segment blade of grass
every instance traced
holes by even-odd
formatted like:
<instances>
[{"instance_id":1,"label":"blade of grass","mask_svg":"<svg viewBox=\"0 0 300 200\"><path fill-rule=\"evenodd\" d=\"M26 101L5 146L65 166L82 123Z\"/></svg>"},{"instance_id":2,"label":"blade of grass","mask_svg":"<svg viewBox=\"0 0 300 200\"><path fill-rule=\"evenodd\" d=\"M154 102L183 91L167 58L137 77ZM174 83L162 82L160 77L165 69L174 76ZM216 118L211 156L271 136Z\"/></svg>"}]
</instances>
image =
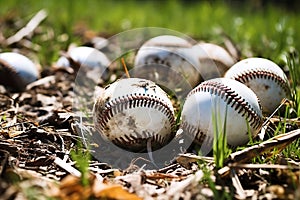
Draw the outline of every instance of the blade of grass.
<instances>
[{"instance_id":1,"label":"blade of grass","mask_svg":"<svg viewBox=\"0 0 300 200\"><path fill-rule=\"evenodd\" d=\"M290 90L291 88L291 96L293 103L293 107L297 114L297 116L300 116L300 93L299 89L300 81L300 75L299 60L298 53L295 51L291 52L286 56L287 67L288 66L290 74L289 73L291 80L291 85Z\"/></svg>"},{"instance_id":2,"label":"blade of grass","mask_svg":"<svg viewBox=\"0 0 300 200\"><path fill-rule=\"evenodd\" d=\"M227 134L226 130L227 116L227 111L228 107L226 106L223 120L222 120L220 112L220 105L221 104L217 103L217 99L213 98L212 103L212 121L214 134L213 149L213 153L216 166L216 168L222 168L225 160L230 153L227 142Z\"/></svg>"}]
</instances>

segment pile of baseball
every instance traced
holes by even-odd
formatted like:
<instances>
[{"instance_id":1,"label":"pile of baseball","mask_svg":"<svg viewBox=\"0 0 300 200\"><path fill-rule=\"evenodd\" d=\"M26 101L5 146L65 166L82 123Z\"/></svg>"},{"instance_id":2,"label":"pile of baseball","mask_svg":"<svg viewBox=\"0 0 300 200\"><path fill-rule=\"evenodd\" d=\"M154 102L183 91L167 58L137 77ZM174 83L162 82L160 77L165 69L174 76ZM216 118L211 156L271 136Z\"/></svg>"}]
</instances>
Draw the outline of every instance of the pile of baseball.
<instances>
[{"instance_id":1,"label":"pile of baseball","mask_svg":"<svg viewBox=\"0 0 300 200\"><path fill-rule=\"evenodd\" d=\"M263 124L263 117L275 113L282 100L289 96L289 86L287 78L282 69L276 64L270 60L262 58L248 58L238 61L237 57L222 47L211 43L202 43L194 44L187 40L173 35L162 35L150 39L141 46L134 57L134 66L130 71L130 77L120 79L108 85L95 101L93 112L93 119L96 130L104 139L123 149L138 152L154 151L168 144L180 129L182 134L189 137L192 141L209 149L212 145L215 137L226 132L228 145L233 147L247 143L251 137L257 136ZM24 91L27 85L38 79L39 75L35 64L29 59L21 54L10 52L0 53L0 64L2 72L0 74L0 84L5 85L10 91ZM102 78L107 77L106 69L111 62L104 53L94 48L81 46L70 49L59 58L56 65L70 70L77 71L81 68L85 69L86 76L97 80L100 73ZM178 98L181 106L174 108L174 98L170 98L170 93Z\"/></svg>"},{"instance_id":2,"label":"pile of baseball","mask_svg":"<svg viewBox=\"0 0 300 200\"><path fill-rule=\"evenodd\" d=\"M133 77L120 79L107 86L104 91L97 99L94 106L94 124L96 129L102 137L123 149L138 152L153 151L166 145L172 140L179 129L197 144L209 147L213 145L214 137L221 133L226 133L228 145L232 147L245 144L253 137L257 136L263 124L263 117L272 114L280 105L282 100L289 96L289 87L287 78L282 69L270 60L256 57L244 59L239 61L224 48L214 44L206 43L192 44L186 40L172 35L164 35L150 39L143 44L135 56L133 72ZM163 88L167 88L180 96L184 94L180 109L181 114L180 119L176 119L172 101Z\"/></svg>"}]
</instances>

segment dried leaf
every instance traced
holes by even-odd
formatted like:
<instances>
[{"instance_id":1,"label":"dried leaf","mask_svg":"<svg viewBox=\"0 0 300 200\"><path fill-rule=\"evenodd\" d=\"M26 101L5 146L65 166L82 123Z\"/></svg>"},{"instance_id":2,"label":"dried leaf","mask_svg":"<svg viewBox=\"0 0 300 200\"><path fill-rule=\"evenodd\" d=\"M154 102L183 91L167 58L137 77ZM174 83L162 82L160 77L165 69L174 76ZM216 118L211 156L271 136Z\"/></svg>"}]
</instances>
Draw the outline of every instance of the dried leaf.
<instances>
[{"instance_id":1,"label":"dried leaf","mask_svg":"<svg viewBox=\"0 0 300 200\"><path fill-rule=\"evenodd\" d=\"M107 186L96 193L95 194L96 197L99 198L103 199L120 200L141 200L143 199L134 194L130 193L121 186L119 185L110 185L112 186Z\"/></svg>"},{"instance_id":2,"label":"dried leaf","mask_svg":"<svg viewBox=\"0 0 300 200\"><path fill-rule=\"evenodd\" d=\"M63 200L74 200L89 199L89 198L92 194L92 188L88 186L86 187L84 187L81 183L81 182L80 178L70 175L66 176L61 182L59 193L53 196L58 197Z\"/></svg>"}]
</instances>

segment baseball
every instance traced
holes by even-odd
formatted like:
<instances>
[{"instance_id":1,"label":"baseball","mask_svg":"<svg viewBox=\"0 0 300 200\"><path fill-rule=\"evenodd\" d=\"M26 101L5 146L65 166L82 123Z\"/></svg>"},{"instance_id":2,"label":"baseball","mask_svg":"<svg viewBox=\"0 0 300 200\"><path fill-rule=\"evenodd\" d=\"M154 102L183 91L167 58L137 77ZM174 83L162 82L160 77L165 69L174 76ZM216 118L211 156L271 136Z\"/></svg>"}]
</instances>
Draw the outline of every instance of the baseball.
<instances>
[{"instance_id":1,"label":"baseball","mask_svg":"<svg viewBox=\"0 0 300 200\"><path fill-rule=\"evenodd\" d=\"M201 144L202 149L210 150L213 144L214 133L214 129L226 131L227 137L227 143L231 146L236 146L244 144L249 141L249 130L253 137L257 135L262 124L263 118L258 98L252 90L240 82L231 79L223 78L215 78L203 82L196 87L189 93L183 106L181 122L181 127L184 133L189 135L196 143Z\"/></svg>"},{"instance_id":2,"label":"baseball","mask_svg":"<svg viewBox=\"0 0 300 200\"><path fill-rule=\"evenodd\" d=\"M107 58L105 54L98 50L94 48L85 46L78 46L80 47L75 47L71 48L68 52L68 54L72 60L77 62L82 65L86 66L87 68L92 69L99 67L105 67L109 65L110 63L109 59ZM69 59L63 56L59 58L57 62L57 66L64 67L70 67L71 64Z\"/></svg>"},{"instance_id":3,"label":"baseball","mask_svg":"<svg viewBox=\"0 0 300 200\"><path fill-rule=\"evenodd\" d=\"M106 70L106 69L110 64L111 63L107 56L103 53L97 49L95 48L84 46L80 46L76 47L70 48L68 52L57 60L56 65L58 67L71 67L77 71L78 71L80 67L84 67L83 68L87 73L87 77L88 77L97 81L99 77L98 78L99 73L103 79L107 79L108 74Z\"/></svg>"},{"instance_id":4,"label":"baseball","mask_svg":"<svg viewBox=\"0 0 300 200\"><path fill-rule=\"evenodd\" d=\"M138 51L135 57L134 66L135 64L135 71L134 76L137 77L148 79L174 90L190 90L190 88L196 86L200 80L200 76L197 70L197 66L198 62L196 54L192 49L193 45L186 40L182 38L176 36L168 35L162 35L153 38L145 42Z\"/></svg>"},{"instance_id":5,"label":"baseball","mask_svg":"<svg viewBox=\"0 0 300 200\"><path fill-rule=\"evenodd\" d=\"M98 98L95 103L93 112L95 129L101 134L101 136L105 139L124 149L136 152L145 152L151 144L151 150L158 149L166 144L172 139L175 125L174 109L170 100L165 92L153 82L148 80L137 78L124 78L126 79L121 79L107 86L103 92Z\"/></svg>"},{"instance_id":6,"label":"baseball","mask_svg":"<svg viewBox=\"0 0 300 200\"><path fill-rule=\"evenodd\" d=\"M226 72L225 77L228 78L234 79L246 85L254 91L260 100L261 105L263 113L269 114L273 113L280 104L282 99L288 96L289 90L288 80L285 74L281 68L276 64L268 59L260 58L249 58L242 60L234 65Z\"/></svg>"},{"instance_id":7,"label":"baseball","mask_svg":"<svg viewBox=\"0 0 300 200\"><path fill-rule=\"evenodd\" d=\"M39 75L39 73L36 65L27 57L21 54L13 52L3 52L5 53L0 53L0 84L2 84L12 91L21 91L25 90L26 86L30 83L38 79Z\"/></svg>"},{"instance_id":8,"label":"baseball","mask_svg":"<svg viewBox=\"0 0 300 200\"><path fill-rule=\"evenodd\" d=\"M210 80L208 79L223 77L225 73L230 67L236 63L236 59L231 55L229 53L226 49L218 45L211 43L206 43L202 42L193 46L193 49L198 53L199 69L201 75L204 80Z\"/></svg>"}]
</instances>

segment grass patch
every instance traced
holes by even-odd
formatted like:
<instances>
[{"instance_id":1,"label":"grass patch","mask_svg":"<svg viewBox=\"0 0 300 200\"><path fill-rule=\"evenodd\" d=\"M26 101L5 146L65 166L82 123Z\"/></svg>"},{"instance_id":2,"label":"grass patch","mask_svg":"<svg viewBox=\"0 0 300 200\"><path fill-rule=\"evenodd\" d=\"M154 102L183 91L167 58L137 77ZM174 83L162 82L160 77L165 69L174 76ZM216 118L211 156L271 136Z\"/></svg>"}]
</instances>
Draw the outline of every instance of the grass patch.
<instances>
[{"instance_id":1,"label":"grass patch","mask_svg":"<svg viewBox=\"0 0 300 200\"><path fill-rule=\"evenodd\" d=\"M85 150L80 142L78 142L77 149L73 149L70 153L72 160L74 160L76 162L76 166L81 173L81 182L83 186L88 186L89 184L89 163L91 159L91 155L89 151L90 150Z\"/></svg>"},{"instance_id":2,"label":"grass patch","mask_svg":"<svg viewBox=\"0 0 300 200\"><path fill-rule=\"evenodd\" d=\"M228 148L227 141L226 122L227 124L227 108L226 106L224 116L221 116L219 104L217 101L217 99L213 99L212 104L213 105L212 110L212 120L214 136L213 147L213 154L216 168L218 169L223 167L225 159L226 159L231 152L232 151Z\"/></svg>"},{"instance_id":3,"label":"grass patch","mask_svg":"<svg viewBox=\"0 0 300 200\"><path fill-rule=\"evenodd\" d=\"M293 49L290 53L289 51L287 57L286 55L286 60L290 75L291 81L290 88L292 104L292 108L297 115L298 116L300 116L300 92L299 88L300 80L300 74L299 61L298 52L294 50Z\"/></svg>"},{"instance_id":4,"label":"grass patch","mask_svg":"<svg viewBox=\"0 0 300 200\"><path fill-rule=\"evenodd\" d=\"M216 178L213 174L213 172L205 162L206 161L198 160L198 164L201 169L203 172L203 177L200 182L200 184L207 184L208 187L212 190L214 198L215 199L229 200L232 199L232 194L225 189L223 185L223 187L222 189L218 188L220 189L217 188Z\"/></svg>"},{"instance_id":5,"label":"grass patch","mask_svg":"<svg viewBox=\"0 0 300 200\"><path fill-rule=\"evenodd\" d=\"M231 37L241 50L244 57L251 56L262 56L273 60L279 63L281 54L291 47L300 48L300 42L296 38L300 33L300 26L298 26L299 12L293 12L270 4L263 7L257 7L247 3L236 6L220 1L203 1L199 2L171 1L120 1L114 0L110 1L80 0L72 2L64 0L41 1L29 0L25 2L17 0L10 1L0 1L0 16L5 17L11 17L12 21L18 20L16 25L18 29L28 22L33 15L39 10L43 8L47 10L49 14L47 19L43 24L53 29L54 38L48 41L43 40L40 38L33 38L34 42L41 46L39 59L42 59L43 63L49 65L49 59L56 59L58 50L66 50L67 46L72 42L82 42L79 36L81 30L91 30L109 36L127 30L143 27L162 27L175 30L186 34L198 40L204 40L222 44L224 39L220 33L222 32ZM12 35L15 29L5 29L1 30L5 38ZM55 43L63 34L67 34L67 38L63 42ZM45 33L50 30L46 28L41 32ZM255 15L252 14L255 9Z\"/></svg>"}]
</instances>

